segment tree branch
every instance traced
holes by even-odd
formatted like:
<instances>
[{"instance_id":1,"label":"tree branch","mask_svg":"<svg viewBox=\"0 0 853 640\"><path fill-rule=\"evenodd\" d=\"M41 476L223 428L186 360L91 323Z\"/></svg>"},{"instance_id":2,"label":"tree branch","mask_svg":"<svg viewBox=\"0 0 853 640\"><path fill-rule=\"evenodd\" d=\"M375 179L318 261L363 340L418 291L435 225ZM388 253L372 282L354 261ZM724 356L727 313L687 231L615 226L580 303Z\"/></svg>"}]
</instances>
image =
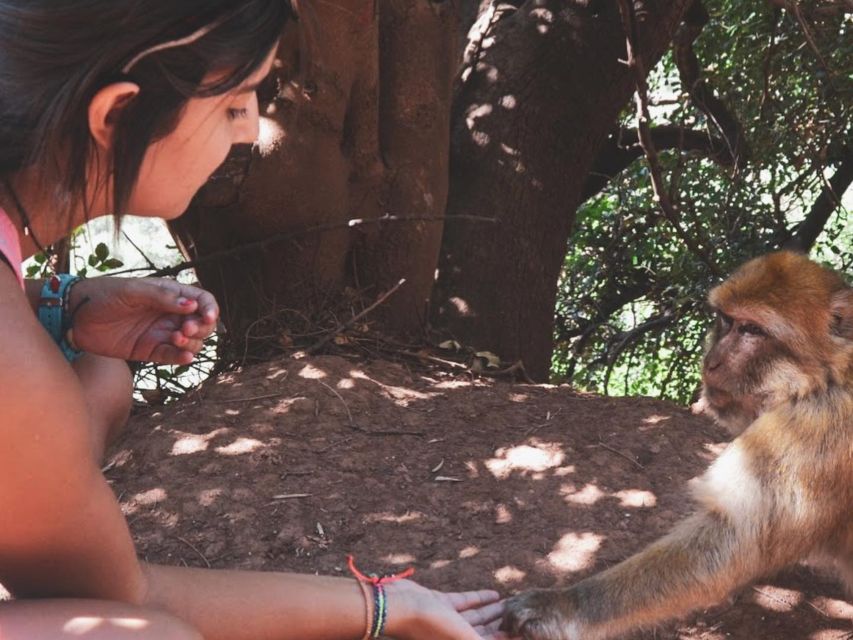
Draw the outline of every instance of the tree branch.
<instances>
[{"instance_id":1,"label":"tree branch","mask_svg":"<svg viewBox=\"0 0 853 640\"><path fill-rule=\"evenodd\" d=\"M844 157L835 173L822 190L805 219L801 222L788 240L783 244L783 248L797 251L808 252L822 232L827 222L834 211L841 206L841 199L843 195L853 181L853 147L849 147Z\"/></svg>"},{"instance_id":2,"label":"tree branch","mask_svg":"<svg viewBox=\"0 0 853 640\"><path fill-rule=\"evenodd\" d=\"M586 200L600 192L611 180L644 154L637 131L633 129L622 128L610 135L585 183L582 200ZM693 152L708 158L725 167L734 165L734 159L725 141L704 131L688 129L674 125L652 127L650 131L652 141L657 149L676 149L680 151Z\"/></svg>"},{"instance_id":3,"label":"tree branch","mask_svg":"<svg viewBox=\"0 0 853 640\"><path fill-rule=\"evenodd\" d=\"M694 104L718 130L727 143L731 156L736 159L736 165L741 169L748 159L749 150L743 134L743 129L736 117L716 95L701 76L699 61L693 48L693 44L710 18L700 0L694 0L674 38L674 56L682 84Z\"/></svg>"},{"instance_id":4,"label":"tree branch","mask_svg":"<svg viewBox=\"0 0 853 640\"><path fill-rule=\"evenodd\" d=\"M619 6L626 35L627 63L634 73L636 81L637 128L640 142L648 160L655 200L659 205L666 219L670 222L679 238L683 241L690 251L702 261L713 275L722 278L722 273L716 265L706 248L700 247L696 240L681 227L680 216L670 200L663 183L662 170L657 152L650 134L650 116L648 102L648 93L645 68L642 60L636 52L638 39L635 9L631 0L619 0Z\"/></svg>"}]
</instances>

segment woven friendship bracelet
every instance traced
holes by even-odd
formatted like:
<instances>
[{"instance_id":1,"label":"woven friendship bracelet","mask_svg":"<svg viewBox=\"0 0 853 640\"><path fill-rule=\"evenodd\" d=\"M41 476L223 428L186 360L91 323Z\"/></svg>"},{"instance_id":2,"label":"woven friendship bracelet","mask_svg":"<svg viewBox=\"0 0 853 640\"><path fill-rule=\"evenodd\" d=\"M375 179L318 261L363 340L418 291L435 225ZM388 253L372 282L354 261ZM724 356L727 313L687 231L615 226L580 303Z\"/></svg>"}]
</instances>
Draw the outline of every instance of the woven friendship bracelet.
<instances>
[{"instance_id":1,"label":"woven friendship bracelet","mask_svg":"<svg viewBox=\"0 0 853 640\"><path fill-rule=\"evenodd\" d=\"M353 555L348 555L348 562L349 569L361 585L372 587L373 595L372 600L368 595L367 591L363 590L368 607L367 618L369 623L363 640L375 640L383 634L386 625L388 614L388 603L384 586L385 584L407 578L414 573L414 568L409 568L400 573L382 576L374 574L365 574L357 569ZM369 608L371 601L373 605L372 616Z\"/></svg>"}]
</instances>

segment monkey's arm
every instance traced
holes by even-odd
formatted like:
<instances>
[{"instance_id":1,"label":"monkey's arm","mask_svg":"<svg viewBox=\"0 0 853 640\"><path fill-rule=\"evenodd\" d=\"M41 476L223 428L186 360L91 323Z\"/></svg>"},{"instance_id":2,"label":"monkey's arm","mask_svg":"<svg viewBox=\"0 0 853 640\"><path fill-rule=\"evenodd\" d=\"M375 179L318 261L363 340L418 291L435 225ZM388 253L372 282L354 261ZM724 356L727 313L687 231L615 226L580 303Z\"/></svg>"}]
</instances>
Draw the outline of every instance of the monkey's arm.
<instances>
[{"instance_id":1,"label":"monkey's arm","mask_svg":"<svg viewBox=\"0 0 853 640\"><path fill-rule=\"evenodd\" d=\"M708 513L700 513L684 521L671 533L620 564L562 590L533 590L512 598L508 604L507 628L514 633L521 633L530 640L598 640L638 626L651 624L697 607L713 603L723 598L728 592L752 578L759 564L755 544L745 546L740 534L718 516Z\"/></svg>"},{"instance_id":2,"label":"monkey's arm","mask_svg":"<svg viewBox=\"0 0 853 640\"><path fill-rule=\"evenodd\" d=\"M806 554L817 543L826 509L813 509L808 483L792 480L806 477L799 466L799 459L814 460L815 456L802 456L802 443L778 432L779 421L761 419L743 436L737 439L704 475L693 483L693 491L702 508L698 513L682 522L669 534L622 563L563 590L532 590L509 599L505 628L532 640L600 640L639 626L649 625L718 602L733 590ZM821 471L811 467L812 478ZM754 469L770 470L759 475Z\"/></svg>"}]
</instances>

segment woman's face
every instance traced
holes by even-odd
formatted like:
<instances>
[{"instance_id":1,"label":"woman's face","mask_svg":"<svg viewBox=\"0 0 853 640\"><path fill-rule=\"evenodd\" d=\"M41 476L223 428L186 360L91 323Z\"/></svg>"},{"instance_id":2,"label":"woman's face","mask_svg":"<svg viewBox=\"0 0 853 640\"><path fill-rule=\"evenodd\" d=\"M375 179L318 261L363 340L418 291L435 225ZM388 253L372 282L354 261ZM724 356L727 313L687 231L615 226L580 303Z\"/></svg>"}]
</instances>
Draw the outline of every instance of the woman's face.
<instances>
[{"instance_id":1,"label":"woman's face","mask_svg":"<svg viewBox=\"0 0 853 640\"><path fill-rule=\"evenodd\" d=\"M233 145L243 143L251 144L257 139L259 131L259 118L256 88L272 69L275 56L275 47L260 68L242 84L226 94L207 98L195 98L187 102L176 129L149 147L143 160L138 180L130 199L128 213L143 216L153 216L170 219L180 216L187 208L193 196L225 159Z\"/></svg>"}]
</instances>

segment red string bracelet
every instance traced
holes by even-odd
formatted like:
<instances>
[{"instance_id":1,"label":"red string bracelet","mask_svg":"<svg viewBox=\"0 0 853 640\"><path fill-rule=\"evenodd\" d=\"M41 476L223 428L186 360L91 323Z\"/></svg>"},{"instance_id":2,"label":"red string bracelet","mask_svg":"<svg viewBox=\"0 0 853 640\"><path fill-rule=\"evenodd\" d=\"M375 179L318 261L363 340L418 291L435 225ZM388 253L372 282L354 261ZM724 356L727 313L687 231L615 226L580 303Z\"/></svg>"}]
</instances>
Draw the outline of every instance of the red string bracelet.
<instances>
[{"instance_id":1,"label":"red string bracelet","mask_svg":"<svg viewBox=\"0 0 853 640\"><path fill-rule=\"evenodd\" d=\"M355 566L355 560L353 555L347 555L348 566L353 575L360 581L368 583L372 585L382 585L386 584L407 578L414 574L415 570L412 566L399 573L380 576L373 574L364 574Z\"/></svg>"},{"instance_id":2,"label":"red string bracelet","mask_svg":"<svg viewBox=\"0 0 853 640\"><path fill-rule=\"evenodd\" d=\"M367 575L361 572L355 565L355 560L352 555L348 555L348 567L357 580L360 586L371 585L373 592L373 611L371 616L370 607L370 600L366 592L364 593L367 606L367 618L368 624L363 640L378 639L383 633L387 619L388 609L384 585L388 583L404 579L414 574L414 568L409 568L397 574L381 576L373 574Z\"/></svg>"}]
</instances>

